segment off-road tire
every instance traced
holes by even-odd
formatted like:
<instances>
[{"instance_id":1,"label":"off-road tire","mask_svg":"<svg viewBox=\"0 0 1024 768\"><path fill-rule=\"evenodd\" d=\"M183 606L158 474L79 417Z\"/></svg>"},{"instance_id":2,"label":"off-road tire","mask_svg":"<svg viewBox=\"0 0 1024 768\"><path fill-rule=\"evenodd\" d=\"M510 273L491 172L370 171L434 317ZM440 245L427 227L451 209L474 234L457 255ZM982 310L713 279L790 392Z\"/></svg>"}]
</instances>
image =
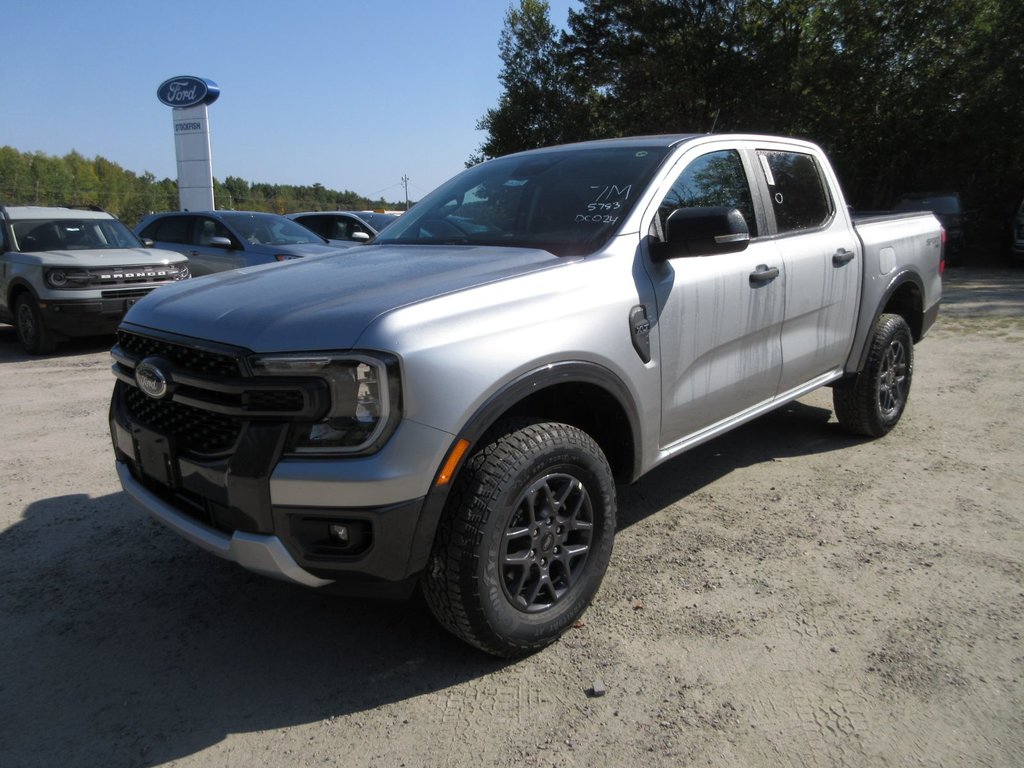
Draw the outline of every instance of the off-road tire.
<instances>
[{"instance_id":1,"label":"off-road tire","mask_svg":"<svg viewBox=\"0 0 1024 768\"><path fill-rule=\"evenodd\" d=\"M426 601L437 620L454 635L494 656L511 657L525 655L552 643L576 622L597 591L610 559L615 529L615 484L607 460L595 441L583 431L567 424L518 420L501 424L485 438L457 477L440 524L429 563L421 583Z\"/></svg>"},{"instance_id":2,"label":"off-road tire","mask_svg":"<svg viewBox=\"0 0 1024 768\"><path fill-rule=\"evenodd\" d=\"M833 403L836 416L841 426L851 433L872 437L880 437L888 433L899 421L907 404L913 374L913 338L909 327L901 315L883 314L877 320L872 333L869 352L863 369L854 377L836 383L833 387Z\"/></svg>"},{"instance_id":3,"label":"off-road tire","mask_svg":"<svg viewBox=\"0 0 1024 768\"><path fill-rule=\"evenodd\" d=\"M45 325L38 304L32 296L23 292L14 302L14 314L16 334L21 345L26 352L35 355L52 353L56 347L56 342L51 331Z\"/></svg>"}]
</instances>

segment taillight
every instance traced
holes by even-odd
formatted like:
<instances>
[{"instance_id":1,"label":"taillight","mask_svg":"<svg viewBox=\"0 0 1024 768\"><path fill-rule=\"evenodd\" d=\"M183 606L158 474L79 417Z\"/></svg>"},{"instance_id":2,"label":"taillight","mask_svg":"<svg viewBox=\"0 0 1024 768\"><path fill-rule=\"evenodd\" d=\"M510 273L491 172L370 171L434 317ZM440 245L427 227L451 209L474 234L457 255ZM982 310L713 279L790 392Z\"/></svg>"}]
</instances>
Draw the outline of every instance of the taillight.
<instances>
[{"instance_id":1,"label":"taillight","mask_svg":"<svg viewBox=\"0 0 1024 768\"><path fill-rule=\"evenodd\" d=\"M947 242L947 233L945 227L940 227L940 258L939 273L944 275L945 267L945 258Z\"/></svg>"}]
</instances>

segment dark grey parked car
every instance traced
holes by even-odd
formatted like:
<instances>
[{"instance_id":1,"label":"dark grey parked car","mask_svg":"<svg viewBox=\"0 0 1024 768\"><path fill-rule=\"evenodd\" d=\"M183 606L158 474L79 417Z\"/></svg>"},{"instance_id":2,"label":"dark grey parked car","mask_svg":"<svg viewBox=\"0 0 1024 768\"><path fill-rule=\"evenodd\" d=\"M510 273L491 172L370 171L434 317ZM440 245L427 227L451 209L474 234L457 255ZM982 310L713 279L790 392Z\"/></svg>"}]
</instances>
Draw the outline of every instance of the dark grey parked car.
<instances>
[{"instance_id":1,"label":"dark grey parked car","mask_svg":"<svg viewBox=\"0 0 1024 768\"><path fill-rule=\"evenodd\" d=\"M352 245L366 242L388 225L399 218L397 214L368 211L353 212L349 211L324 211L322 212L303 212L287 214L287 217L296 221L335 244L344 245Z\"/></svg>"},{"instance_id":2,"label":"dark grey parked car","mask_svg":"<svg viewBox=\"0 0 1024 768\"><path fill-rule=\"evenodd\" d=\"M268 213L240 211L212 211L208 212L169 212L152 214L146 217L136 226L135 231L140 237L161 248L180 252L188 257L192 274L196 276L254 265L305 257L337 253L345 249L332 245L308 229L283 216Z\"/></svg>"},{"instance_id":3,"label":"dark grey parked car","mask_svg":"<svg viewBox=\"0 0 1024 768\"><path fill-rule=\"evenodd\" d=\"M1024 259L1024 199L1021 200L1015 210L1014 217L1011 223L1012 228L1011 232L1010 251L1012 256L1018 259Z\"/></svg>"},{"instance_id":4,"label":"dark grey parked car","mask_svg":"<svg viewBox=\"0 0 1024 768\"><path fill-rule=\"evenodd\" d=\"M964 230L965 226L965 217L960 196L955 192L928 192L924 193L909 193L902 196L893 207L897 211L930 211L936 216L946 232L946 262L951 265L958 265L963 263L966 247Z\"/></svg>"}]
</instances>

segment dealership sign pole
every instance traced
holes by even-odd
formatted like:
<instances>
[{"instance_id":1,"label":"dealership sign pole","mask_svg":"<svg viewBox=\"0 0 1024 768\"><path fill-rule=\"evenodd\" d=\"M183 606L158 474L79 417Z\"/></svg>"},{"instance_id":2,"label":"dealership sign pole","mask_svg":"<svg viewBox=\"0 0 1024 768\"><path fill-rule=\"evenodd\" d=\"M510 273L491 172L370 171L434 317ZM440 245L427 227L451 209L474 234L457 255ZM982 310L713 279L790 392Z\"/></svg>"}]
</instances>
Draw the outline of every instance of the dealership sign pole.
<instances>
[{"instance_id":1,"label":"dealership sign pole","mask_svg":"<svg viewBox=\"0 0 1024 768\"><path fill-rule=\"evenodd\" d=\"M208 113L208 106L214 102L220 94L219 86L211 80L190 76L179 76L167 80L158 87L157 95L160 102L172 108L178 177L179 201L182 210L214 210L212 162Z\"/></svg>"}]
</instances>

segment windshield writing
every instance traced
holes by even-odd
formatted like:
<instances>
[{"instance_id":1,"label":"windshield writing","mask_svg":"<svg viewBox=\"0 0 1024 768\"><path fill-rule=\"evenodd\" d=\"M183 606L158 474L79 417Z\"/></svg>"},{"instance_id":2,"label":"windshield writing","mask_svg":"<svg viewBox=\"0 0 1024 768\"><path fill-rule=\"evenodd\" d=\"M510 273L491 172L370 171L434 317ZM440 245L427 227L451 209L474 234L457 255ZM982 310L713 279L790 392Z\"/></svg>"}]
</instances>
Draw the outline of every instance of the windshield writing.
<instances>
[{"instance_id":1,"label":"windshield writing","mask_svg":"<svg viewBox=\"0 0 1024 768\"><path fill-rule=\"evenodd\" d=\"M447 182L377 236L375 243L458 244L542 248L558 255L580 255L594 252L616 232L669 149L665 147L563 148L501 158L476 166Z\"/></svg>"}]
</instances>

